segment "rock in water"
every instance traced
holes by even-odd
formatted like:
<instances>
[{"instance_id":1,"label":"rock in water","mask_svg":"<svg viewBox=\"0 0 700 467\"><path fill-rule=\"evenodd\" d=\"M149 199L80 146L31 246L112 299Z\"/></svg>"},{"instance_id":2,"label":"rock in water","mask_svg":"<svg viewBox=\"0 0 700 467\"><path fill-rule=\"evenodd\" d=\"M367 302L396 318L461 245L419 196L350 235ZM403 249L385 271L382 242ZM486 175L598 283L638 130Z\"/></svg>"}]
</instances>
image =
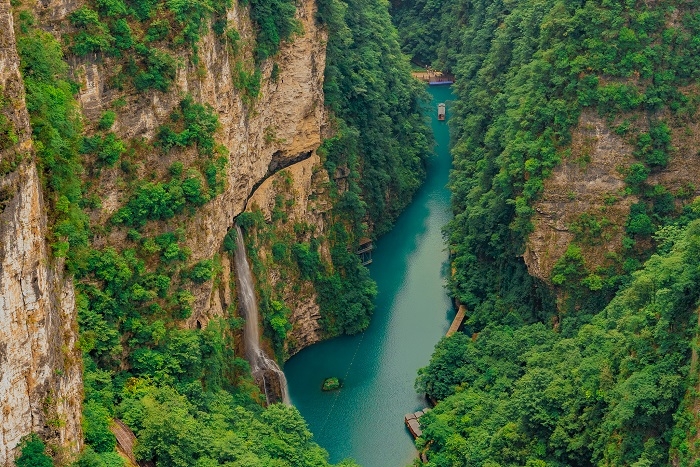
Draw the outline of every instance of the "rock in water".
<instances>
[{"instance_id":1,"label":"rock in water","mask_svg":"<svg viewBox=\"0 0 700 467\"><path fill-rule=\"evenodd\" d=\"M322 386L322 390L325 391L331 391L339 389L341 387L341 383L339 379L336 377L330 377L325 379Z\"/></svg>"}]
</instances>

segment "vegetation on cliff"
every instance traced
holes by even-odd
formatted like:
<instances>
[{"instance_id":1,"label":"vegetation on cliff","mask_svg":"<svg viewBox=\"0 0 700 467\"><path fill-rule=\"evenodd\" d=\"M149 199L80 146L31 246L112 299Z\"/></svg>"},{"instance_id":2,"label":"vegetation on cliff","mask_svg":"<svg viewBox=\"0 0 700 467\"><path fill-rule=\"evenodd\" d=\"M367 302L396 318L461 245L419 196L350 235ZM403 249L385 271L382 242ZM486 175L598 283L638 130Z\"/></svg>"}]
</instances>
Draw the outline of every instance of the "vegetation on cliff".
<instances>
[{"instance_id":1,"label":"vegetation on cliff","mask_svg":"<svg viewBox=\"0 0 700 467\"><path fill-rule=\"evenodd\" d=\"M253 113L261 89L264 65L275 58L282 42L304 33L295 17L297 5L293 0L240 0L241 12L250 12L255 38L242 43L240 34L226 20L231 1L89 0L68 14L65 28L49 35L20 4L14 5L20 58L36 153L50 218L50 241L55 258L63 258L76 283L76 304L84 362L85 397L83 427L87 447L76 465L83 467L121 466L109 425L118 416L134 430L139 441L135 456L161 466L266 465L328 465L327 454L316 445L296 409L280 406L261 408L259 389L251 382L249 364L235 354L242 321L233 312L189 328L183 324L192 315L195 297L192 291L202 284L229 281L221 272L224 252L194 262L186 245L186 230L166 224L177 216L191 216L223 192L227 150L215 141L220 123L214 109L183 92L150 141L143 138L121 139L113 127L132 98L172 93L179 67L201 67L198 43L209 30L230 54L233 85L240 91L246 111ZM322 149L326 167L332 175L338 167L349 171L349 186L331 186L333 207L329 231L323 233L295 224L293 236L283 235L253 214L247 217L272 244L274 258L298 272L297 280L310 282L318 293L326 335L357 332L367 327L376 287L352 250L370 223L378 234L386 230L420 183L429 149L426 127L420 115L420 86L412 82L385 4L379 1L320 1L318 20L330 29L326 104L333 110L336 135ZM104 90L112 100L98 117L83 118L76 96L80 89L66 61L97 63L104 69ZM290 326L290 308L261 280L259 285L266 334L281 355ZM103 216L104 180L114 175L120 195L108 216ZM33 437L26 444L28 462L48 461L39 440ZM143 170L147 154L160 154L170 166ZM14 139L10 124L0 118L0 144ZM318 248L327 240L329 253L322 257ZM275 63L270 80L278 80L279 68ZM280 206L277 221L281 221L288 206Z\"/></svg>"},{"instance_id":2,"label":"vegetation on cliff","mask_svg":"<svg viewBox=\"0 0 700 467\"><path fill-rule=\"evenodd\" d=\"M452 120L454 167L451 180L455 218L447 228L454 269L449 289L469 310L469 327L475 339L459 335L441 342L430 365L421 372L416 387L442 401L422 421L425 425L420 445L428 447L429 465L644 465L691 464L697 457L694 420L690 411L695 378L690 370L697 323L697 223L697 206L688 202L695 189L659 176L678 154L679 135L695 132L697 101L696 81L700 70L696 49L698 2L677 3L524 1L518 2L394 0L393 5L405 49L419 61L456 74L458 98ZM545 281L530 276L522 259L538 200L546 189L546 180L563 160L586 168L592 154L571 145L583 111L598 114L613 133L631 147L631 163L617 167L626 187L608 195L597 211L584 213L567 227L574 237ZM588 246L606 241L606 228L623 230L622 242L595 263L586 254ZM625 199L631 205L627 219L607 219L604 209Z\"/></svg>"},{"instance_id":3,"label":"vegetation on cliff","mask_svg":"<svg viewBox=\"0 0 700 467\"><path fill-rule=\"evenodd\" d=\"M331 174L342 167L350 169L350 188L340 196L339 206L344 217L348 217L356 225L367 216L372 224L376 235L387 232L398 214L409 202L424 177L424 162L431 152L431 138L425 121L421 114L421 106L426 98L420 84L410 77L410 65L400 50L397 33L392 25L385 2L370 0L319 0L319 16L328 26L330 35L327 51L327 63L324 87L326 103L334 113L337 135L325 143L326 167Z\"/></svg>"},{"instance_id":4,"label":"vegetation on cliff","mask_svg":"<svg viewBox=\"0 0 700 467\"><path fill-rule=\"evenodd\" d=\"M288 193L289 187L282 189L271 220L266 223L259 212L239 219L253 229L248 231L251 255L259 282L260 304L269 326L268 331L280 355L290 326L288 319L291 310L283 305L282 291L263 284L266 273L272 270L293 279L298 290L304 282L313 284L321 311L321 324L326 335L353 334L366 329L372 312L376 286L354 252L361 238L386 232L402 209L407 205L424 177L424 163L430 152L430 134L421 112L425 96L421 85L410 77L410 65L400 50L396 31L391 23L386 4L367 0L323 0L318 2L318 18L329 30L324 88L326 104L333 112L332 118L335 134L324 142L319 150L331 179L331 198L334 206L330 214L331 227L324 233L315 232L302 222L291 226L282 211L295 203ZM264 262L255 251L263 247L272 252ZM289 350L294 351L297 343L287 341ZM330 255L321 254L325 241Z\"/></svg>"}]
</instances>

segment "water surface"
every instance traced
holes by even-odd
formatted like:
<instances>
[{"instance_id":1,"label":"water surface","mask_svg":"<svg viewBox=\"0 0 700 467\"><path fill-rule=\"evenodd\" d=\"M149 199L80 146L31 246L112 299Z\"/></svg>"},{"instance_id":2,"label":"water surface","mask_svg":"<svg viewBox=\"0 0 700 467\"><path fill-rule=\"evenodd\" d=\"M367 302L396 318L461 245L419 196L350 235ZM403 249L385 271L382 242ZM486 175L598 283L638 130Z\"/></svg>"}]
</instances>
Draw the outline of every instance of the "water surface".
<instances>
[{"instance_id":1,"label":"water surface","mask_svg":"<svg viewBox=\"0 0 700 467\"><path fill-rule=\"evenodd\" d=\"M437 122L437 103L447 102L447 116L449 120L451 92L449 87L433 87L428 89L432 96L429 112L436 142L436 157L429 162L427 180L411 204L399 218L393 230L376 243L370 273L379 286L375 312L368 330L361 335L340 337L305 349L288 361L285 366L292 403L298 408L307 421L316 441L329 452L333 463L349 457L366 467L399 467L410 463L416 455L413 440L403 422L404 414L426 407L426 401L413 390L417 370L428 363L435 345L448 329L454 312L444 289L445 278L449 268L441 230L450 218L449 202L450 194L446 187L451 161L448 148L449 136L446 122ZM324 393L320 390L323 378L335 375L343 379L343 388L337 392Z\"/></svg>"}]
</instances>

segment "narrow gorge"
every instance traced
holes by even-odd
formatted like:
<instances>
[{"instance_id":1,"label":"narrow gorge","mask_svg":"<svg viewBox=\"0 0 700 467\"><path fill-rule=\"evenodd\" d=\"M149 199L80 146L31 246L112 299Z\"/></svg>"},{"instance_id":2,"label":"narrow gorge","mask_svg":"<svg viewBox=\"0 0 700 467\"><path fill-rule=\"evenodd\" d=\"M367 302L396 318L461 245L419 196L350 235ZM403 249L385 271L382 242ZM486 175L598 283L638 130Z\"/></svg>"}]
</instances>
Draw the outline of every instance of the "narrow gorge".
<instances>
[{"instance_id":1,"label":"narrow gorge","mask_svg":"<svg viewBox=\"0 0 700 467\"><path fill-rule=\"evenodd\" d=\"M0 467L228 467L418 466L438 467L695 466L700 458L697 349L700 332L700 152L700 1L569 0L0 0ZM465 325L444 336L457 304ZM433 78L444 87L430 87L412 76Z\"/></svg>"}]
</instances>

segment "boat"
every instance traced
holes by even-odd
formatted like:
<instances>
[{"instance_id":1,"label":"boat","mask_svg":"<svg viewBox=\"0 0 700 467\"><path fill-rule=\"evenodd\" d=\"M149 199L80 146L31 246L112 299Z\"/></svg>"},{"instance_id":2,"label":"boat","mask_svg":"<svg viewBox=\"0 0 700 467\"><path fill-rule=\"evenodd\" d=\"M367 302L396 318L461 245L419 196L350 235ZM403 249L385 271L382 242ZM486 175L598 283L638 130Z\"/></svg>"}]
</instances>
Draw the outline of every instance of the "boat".
<instances>
[{"instance_id":1,"label":"boat","mask_svg":"<svg viewBox=\"0 0 700 467\"><path fill-rule=\"evenodd\" d=\"M438 103L438 120L443 121L445 120L446 114L445 104L444 103L440 103L439 105Z\"/></svg>"}]
</instances>

